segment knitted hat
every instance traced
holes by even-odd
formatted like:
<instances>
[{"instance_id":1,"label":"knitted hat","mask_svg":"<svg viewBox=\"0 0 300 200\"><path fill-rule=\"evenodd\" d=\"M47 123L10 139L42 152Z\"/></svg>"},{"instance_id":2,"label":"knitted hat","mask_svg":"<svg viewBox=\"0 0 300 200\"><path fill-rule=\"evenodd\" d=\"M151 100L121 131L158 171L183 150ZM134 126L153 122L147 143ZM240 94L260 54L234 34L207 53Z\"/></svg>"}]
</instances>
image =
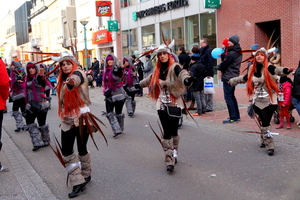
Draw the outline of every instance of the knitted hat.
<instances>
[{"instance_id":1,"label":"knitted hat","mask_svg":"<svg viewBox=\"0 0 300 200\"><path fill-rule=\"evenodd\" d=\"M191 60L199 60L200 58L200 54L198 54L194 53L193 55L192 53Z\"/></svg>"},{"instance_id":2,"label":"knitted hat","mask_svg":"<svg viewBox=\"0 0 300 200\"><path fill-rule=\"evenodd\" d=\"M229 37L229 41L233 43L235 45L239 43L239 39L240 40L238 35L233 35Z\"/></svg>"},{"instance_id":3,"label":"knitted hat","mask_svg":"<svg viewBox=\"0 0 300 200\"><path fill-rule=\"evenodd\" d=\"M222 43L225 47L228 47L228 43L229 39L227 38L223 40Z\"/></svg>"},{"instance_id":4,"label":"knitted hat","mask_svg":"<svg viewBox=\"0 0 300 200\"><path fill-rule=\"evenodd\" d=\"M114 58L110 55L109 54L106 58L106 61L110 60L114 60Z\"/></svg>"},{"instance_id":5,"label":"knitted hat","mask_svg":"<svg viewBox=\"0 0 300 200\"><path fill-rule=\"evenodd\" d=\"M175 53L171 53L171 55L174 60L174 62L175 62L179 63L179 59L177 55Z\"/></svg>"},{"instance_id":6,"label":"knitted hat","mask_svg":"<svg viewBox=\"0 0 300 200\"><path fill-rule=\"evenodd\" d=\"M280 51L276 48L273 52L278 53Z\"/></svg>"},{"instance_id":7,"label":"knitted hat","mask_svg":"<svg viewBox=\"0 0 300 200\"><path fill-rule=\"evenodd\" d=\"M18 70L22 68L22 66L20 62L16 61L12 61L11 66L15 66L15 70Z\"/></svg>"},{"instance_id":8,"label":"knitted hat","mask_svg":"<svg viewBox=\"0 0 300 200\"><path fill-rule=\"evenodd\" d=\"M174 45L175 41L173 39L172 41L169 45L163 44L160 45L156 51L157 55L159 53L164 53L162 52L169 53L170 55L171 51L171 50Z\"/></svg>"},{"instance_id":9,"label":"knitted hat","mask_svg":"<svg viewBox=\"0 0 300 200\"><path fill-rule=\"evenodd\" d=\"M50 56L52 60L57 62L59 63L66 60L71 60L78 64L78 60L77 62L75 58L73 55L66 51L63 52L62 53L61 51L60 56Z\"/></svg>"}]
</instances>

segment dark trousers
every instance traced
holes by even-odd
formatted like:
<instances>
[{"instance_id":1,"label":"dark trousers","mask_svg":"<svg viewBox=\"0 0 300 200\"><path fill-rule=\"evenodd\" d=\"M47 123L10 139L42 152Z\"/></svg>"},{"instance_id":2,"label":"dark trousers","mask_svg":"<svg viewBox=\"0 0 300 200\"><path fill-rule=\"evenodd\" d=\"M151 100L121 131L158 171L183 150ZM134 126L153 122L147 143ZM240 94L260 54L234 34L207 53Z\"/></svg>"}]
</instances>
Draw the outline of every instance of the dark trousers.
<instances>
[{"instance_id":1,"label":"dark trousers","mask_svg":"<svg viewBox=\"0 0 300 200\"><path fill-rule=\"evenodd\" d=\"M177 136L178 134L178 128L179 118L169 116L166 111L167 110L158 110L158 114L163 130L164 135L163 138L166 139L171 139L171 136Z\"/></svg>"},{"instance_id":2,"label":"dark trousers","mask_svg":"<svg viewBox=\"0 0 300 200\"><path fill-rule=\"evenodd\" d=\"M121 114L122 112L123 107L125 102L125 99L121 101L111 102L106 100L106 105L105 103L106 108L106 112L109 113L114 111L115 108L115 113L117 114Z\"/></svg>"},{"instance_id":3,"label":"dark trousers","mask_svg":"<svg viewBox=\"0 0 300 200\"><path fill-rule=\"evenodd\" d=\"M240 119L240 115L237 101L234 92L235 94L235 87L233 87L229 84L225 82L223 82L223 86L224 98L226 102L229 114L230 119L232 120L236 120Z\"/></svg>"},{"instance_id":4,"label":"dark trousers","mask_svg":"<svg viewBox=\"0 0 300 200\"><path fill-rule=\"evenodd\" d=\"M270 126L270 124L274 111L274 106L270 105L271 106L268 106L263 109L257 108L259 107L254 106L254 110L255 112L258 116L260 120L262 127L266 127Z\"/></svg>"},{"instance_id":5,"label":"dark trousers","mask_svg":"<svg viewBox=\"0 0 300 200\"><path fill-rule=\"evenodd\" d=\"M70 155L73 154L74 151L73 151L75 140L76 138L77 146L77 147L79 155L83 156L87 154L88 153L87 148L87 144L89 136L89 133L87 132L87 128L85 125L84 127L82 135L81 137L80 132L80 128L78 127L74 127L67 131L66 132L61 130L61 137L62 153L65 157Z\"/></svg>"},{"instance_id":6,"label":"dark trousers","mask_svg":"<svg viewBox=\"0 0 300 200\"><path fill-rule=\"evenodd\" d=\"M39 127L40 126L42 126L46 124L46 122L47 114L48 110L44 110L40 112L36 113L37 112L31 112L27 110L26 113L26 123L27 125L31 124L35 122L35 119L37 119Z\"/></svg>"},{"instance_id":7,"label":"dark trousers","mask_svg":"<svg viewBox=\"0 0 300 200\"><path fill-rule=\"evenodd\" d=\"M2 136L2 129L3 115L3 110L0 110L0 152L2 148L2 145L1 138Z\"/></svg>"},{"instance_id":8,"label":"dark trousers","mask_svg":"<svg viewBox=\"0 0 300 200\"><path fill-rule=\"evenodd\" d=\"M21 98L19 99L18 99L14 101L13 100L12 111L19 111L20 108L23 113L25 110L26 103L25 98Z\"/></svg>"}]
</instances>

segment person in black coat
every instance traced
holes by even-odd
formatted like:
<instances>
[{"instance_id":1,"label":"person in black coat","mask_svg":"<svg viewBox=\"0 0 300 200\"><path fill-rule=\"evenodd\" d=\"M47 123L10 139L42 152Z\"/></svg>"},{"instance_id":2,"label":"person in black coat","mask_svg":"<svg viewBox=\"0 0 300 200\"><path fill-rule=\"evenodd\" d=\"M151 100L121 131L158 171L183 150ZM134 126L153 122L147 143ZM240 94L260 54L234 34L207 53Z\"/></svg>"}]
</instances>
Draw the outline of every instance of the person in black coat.
<instances>
[{"instance_id":1,"label":"person in black coat","mask_svg":"<svg viewBox=\"0 0 300 200\"><path fill-rule=\"evenodd\" d=\"M292 99L292 103L297 111L297 112L300 116L300 62L299 60L298 68L295 70L293 84L292 94L293 98ZM298 128L300 128L300 120L297 124Z\"/></svg>"},{"instance_id":2,"label":"person in black coat","mask_svg":"<svg viewBox=\"0 0 300 200\"><path fill-rule=\"evenodd\" d=\"M205 71L205 67L200 61L200 54L198 53L193 53L191 57L190 74L191 76L196 78L196 82L190 87L190 89L192 93L194 98L197 105L197 112L192 115L195 116L200 116L206 112L206 108L204 97L203 88L204 82L203 82L205 77L206 77Z\"/></svg>"},{"instance_id":3,"label":"person in black coat","mask_svg":"<svg viewBox=\"0 0 300 200\"><path fill-rule=\"evenodd\" d=\"M94 80L96 81L96 86L97 84L98 77L99 71L99 62L96 57L93 59L94 61L92 64L92 68Z\"/></svg>"},{"instance_id":4,"label":"person in black coat","mask_svg":"<svg viewBox=\"0 0 300 200\"><path fill-rule=\"evenodd\" d=\"M178 56L179 60L179 63L184 67L182 68L188 70L190 62L191 62L191 58L190 57L186 52L184 47L179 47L179 50L178 51L180 52Z\"/></svg>"},{"instance_id":5,"label":"person in black coat","mask_svg":"<svg viewBox=\"0 0 300 200\"><path fill-rule=\"evenodd\" d=\"M214 67L214 61L212 56L211 55L212 50L209 46L208 39L206 38L202 38L200 41L200 58L199 62L205 66L206 79L207 78L213 78L214 74L213 65ZM204 94L205 98L206 110L206 112L211 112L213 109L213 94Z\"/></svg>"}]
</instances>

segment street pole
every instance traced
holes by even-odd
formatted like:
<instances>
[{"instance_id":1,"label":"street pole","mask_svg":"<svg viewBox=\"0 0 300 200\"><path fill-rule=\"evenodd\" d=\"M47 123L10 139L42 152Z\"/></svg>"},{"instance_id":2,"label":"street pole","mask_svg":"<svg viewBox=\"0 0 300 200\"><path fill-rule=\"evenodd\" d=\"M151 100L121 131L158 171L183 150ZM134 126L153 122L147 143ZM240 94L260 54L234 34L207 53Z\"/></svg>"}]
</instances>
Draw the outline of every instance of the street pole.
<instances>
[{"instance_id":1,"label":"street pole","mask_svg":"<svg viewBox=\"0 0 300 200\"><path fill-rule=\"evenodd\" d=\"M87 46L86 29L86 26L89 21L80 21L80 22L84 27L84 53L86 68L85 66L86 70L87 72L88 70L88 59L89 61L88 57Z\"/></svg>"},{"instance_id":2,"label":"street pole","mask_svg":"<svg viewBox=\"0 0 300 200\"><path fill-rule=\"evenodd\" d=\"M23 65L23 50L24 46L21 45L20 47L22 50L21 62Z\"/></svg>"}]
</instances>

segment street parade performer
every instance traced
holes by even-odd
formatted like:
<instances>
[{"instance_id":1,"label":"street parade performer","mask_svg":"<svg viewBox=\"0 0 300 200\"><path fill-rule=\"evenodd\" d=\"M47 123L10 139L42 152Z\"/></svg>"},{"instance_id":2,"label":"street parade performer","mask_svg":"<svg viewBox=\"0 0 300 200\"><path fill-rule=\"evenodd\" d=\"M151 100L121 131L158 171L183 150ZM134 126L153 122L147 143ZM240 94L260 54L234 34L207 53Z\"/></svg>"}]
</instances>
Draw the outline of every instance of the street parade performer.
<instances>
[{"instance_id":1,"label":"street parade performer","mask_svg":"<svg viewBox=\"0 0 300 200\"><path fill-rule=\"evenodd\" d=\"M192 77L190 77L187 71L182 69L180 64L175 62L174 61L171 55L171 49L174 44L174 39L171 44L167 44L164 39L164 43L157 48L149 51L156 52L158 60L155 68L153 73L141 81L135 87L146 87L150 86L151 90L150 91L151 97L156 103L156 107L157 111L163 130L163 138L159 138L156 133L157 137L161 143L164 151L165 151L165 162L167 171L172 172L177 161L177 156L180 137L178 133L178 126L173 124L178 124L180 119L182 115L182 109L184 108L184 104L181 95L186 91L186 87L191 85L196 80ZM149 52L145 52L144 55L151 53Z\"/></svg>"},{"instance_id":2,"label":"street parade performer","mask_svg":"<svg viewBox=\"0 0 300 200\"><path fill-rule=\"evenodd\" d=\"M24 127L30 134L31 140L32 138L33 147L32 151L36 151L43 147L47 147L50 143L49 126L46 122L47 116L48 111L50 107L50 104L44 92L47 85L51 87L50 82L45 78L44 74L45 70L43 68L39 68L39 64L32 62L28 62L26 65L26 72L27 72L25 93L26 95L26 103L25 110L26 126ZM39 126L39 128L35 122L36 118Z\"/></svg>"},{"instance_id":3,"label":"street parade performer","mask_svg":"<svg viewBox=\"0 0 300 200\"><path fill-rule=\"evenodd\" d=\"M89 136L90 135L97 149L98 149L93 137L93 132L99 131L102 135L107 143L106 139L96 120L103 124L99 119L90 112L89 106L91 103L89 96L88 85L88 81L85 73L80 68L74 56L67 52L63 52L58 56L51 56L52 60L58 62L58 65L50 72L47 75L55 71L58 67L60 68L57 88L58 100L58 114L61 118L61 122L60 126L61 130L61 154L51 146L53 150L67 171L69 182L73 187L72 192L67 195L71 198L78 196L80 192L84 190L86 185L91 179L91 158L90 153L87 149L87 144ZM78 154L75 154L73 150L75 139L77 140L77 146Z\"/></svg>"},{"instance_id":4,"label":"street parade performer","mask_svg":"<svg viewBox=\"0 0 300 200\"><path fill-rule=\"evenodd\" d=\"M106 112L103 112L103 115L105 115L110 123L114 134L113 138L117 139L117 136L121 134L124 129L124 120L125 116L122 112L126 97L125 95L125 91L123 87L122 76L123 78L123 72L122 68L117 66L117 58L111 54L107 54L105 58L103 80L103 87L104 85L103 94L105 97L105 104Z\"/></svg>"},{"instance_id":5,"label":"street parade performer","mask_svg":"<svg viewBox=\"0 0 300 200\"><path fill-rule=\"evenodd\" d=\"M25 111L26 100L25 99L25 86L26 74L22 67L21 63L17 61L12 61L11 65L10 66L10 79L11 77L10 86L10 97L13 103L12 108L12 115L16 121L16 125L17 129L15 129L15 132L19 132L23 130L24 130L23 115L22 115ZM21 112L19 110L20 108Z\"/></svg>"},{"instance_id":6,"label":"street parade performer","mask_svg":"<svg viewBox=\"0 0 300 200\"><path fill-rule=\"evenodd\" d=\"M231 78L228 83L232 86L242 83L246 83L246 90L249 97L252 97L252 104L254 112L250 111L253 109L248 109L249 116L253 117L251 113L255 113L257 116L253 119L257 119L261 132L261 141L260 148L266 148L268 156L274 155L275 150L274 141L272 136L272 132L270 132L270 122L272 118L274 111L274 107L277 103L277 93L279 90L276 83L275 75L280 76L286 76L292 72L294 68L280 67L276 67L268 64L268 55L270 48L268 51L264 48L260 48L253 54L254 56L253 64L249 67L247 75L241 75L237 77Z\"/></svg>"}]
</instances>

